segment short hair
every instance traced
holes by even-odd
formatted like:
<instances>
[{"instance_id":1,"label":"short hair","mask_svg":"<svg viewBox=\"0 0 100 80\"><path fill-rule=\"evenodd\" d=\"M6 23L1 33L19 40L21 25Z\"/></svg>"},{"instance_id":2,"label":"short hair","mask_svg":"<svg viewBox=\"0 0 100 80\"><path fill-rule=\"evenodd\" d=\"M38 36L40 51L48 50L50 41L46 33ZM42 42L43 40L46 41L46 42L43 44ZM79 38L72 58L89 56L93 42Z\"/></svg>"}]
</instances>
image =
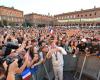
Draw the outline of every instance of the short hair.
<instances>
[{"instance_id":1,"label":"short hair","mask_svg":"<svg viewBox=\"0 0 100 80\"><path fill-rule=\"evenodd\" d=\"M97 42L98 41L95 37L92 41Z\"/></svg>"},{"instance_id":2,"label":"short hair","mask_svg":"<svg viewBox=\"0 0 100 80\"><path fill-rule=\"evenodd\" d=\"M40 48L41 52L43 48L44 50L44 48L48 46L47 45L43 46L41 46Z\"/></svg>"},{"instance_id":3,"label":"short hair","mask_svg":"<svg viewBox=\"0 0 100 80\"><path fill-rule=\"evenodd\" d=\"M50 39L48 43L50 45L52 43L54 42L52 41L55 41Z\"/></svg>"},{"instance_id":4,"label":"short hair","mask_svg":"<svg viewBox=\"0 0 100 80\"><path fill-rule=\"evenodd\" d=\"M37 40L36 39L32 39L31 42L37 42Z\"/></svg>"}]
</instances>

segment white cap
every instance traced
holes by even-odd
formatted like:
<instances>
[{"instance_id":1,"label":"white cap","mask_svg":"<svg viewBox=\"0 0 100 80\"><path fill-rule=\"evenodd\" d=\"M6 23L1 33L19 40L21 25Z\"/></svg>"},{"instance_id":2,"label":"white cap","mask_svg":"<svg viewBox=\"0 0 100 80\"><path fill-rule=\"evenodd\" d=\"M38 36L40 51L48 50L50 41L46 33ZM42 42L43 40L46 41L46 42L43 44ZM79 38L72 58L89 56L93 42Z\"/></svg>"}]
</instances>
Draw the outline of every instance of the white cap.
<instances>
[{"instance_id":1,"label":"white cap","mask_svg":"<svg viewBox=\"0 0 100 80\"><path fill-rule=\"evenodd\" d=\"M86 42L87 40L85 38L80 40L83 42Z\"/></svg>"}]
</instances>

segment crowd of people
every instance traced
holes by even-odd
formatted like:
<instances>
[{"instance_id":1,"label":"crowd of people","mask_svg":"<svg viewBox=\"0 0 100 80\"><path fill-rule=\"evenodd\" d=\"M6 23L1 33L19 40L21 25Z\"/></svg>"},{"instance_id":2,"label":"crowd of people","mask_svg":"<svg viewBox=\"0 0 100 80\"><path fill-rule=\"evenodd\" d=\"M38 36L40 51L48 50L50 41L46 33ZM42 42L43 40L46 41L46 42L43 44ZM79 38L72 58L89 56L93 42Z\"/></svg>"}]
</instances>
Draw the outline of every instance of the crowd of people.
<instances>
[{"instance_id":1,"label":"crowd of people","mask_svg":"<svg viewBox=\"0 0 100 80\"><path fill-rule=\"evenodd\" d=\"M79 54L83 54L88 53L88 55L95 55L100 57L100 30L82 30L78 29L72 30L74 29L69 29L63 28L59 26L55 27L46 27L38 28L34 27L28 28L0 28L0 80L25 80L23 79L30 80L36 80L35 78L35 74L31 72L31 73L29 74L31 75L22 76L22 74L25 70L30 68L30 72L34 68L35 68L40 65L45 63L47 61L45 60L51 59L52 63L52 67L54 72L55 80L63 80L63 70L64 62L63 55L65 55L72 54L74 58L75 57ZM39 72L38 68L37 71L38 72ZM41 80L41 79L42 78L38 79Z\"/></svg>"}]
</instances>

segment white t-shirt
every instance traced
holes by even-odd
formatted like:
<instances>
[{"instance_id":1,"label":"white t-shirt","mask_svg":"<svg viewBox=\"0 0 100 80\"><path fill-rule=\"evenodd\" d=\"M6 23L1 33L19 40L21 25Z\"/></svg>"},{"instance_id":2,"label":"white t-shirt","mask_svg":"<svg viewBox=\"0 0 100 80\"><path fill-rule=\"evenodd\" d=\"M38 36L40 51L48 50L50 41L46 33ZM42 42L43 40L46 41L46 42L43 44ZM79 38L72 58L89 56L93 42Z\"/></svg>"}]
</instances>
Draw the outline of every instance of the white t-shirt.
<instances>
[{"instance_id":1,"label":"white t-shirt","mask_svg":"<svg viewBox=\"0 0 100 80\"><path fill-rule=\"evenodd\" d=\"M52 53L52 63L54 67L58 66L56 67L60 66L63 66L64 64L63 55L67 55L67 53L62 47L58 47L57 45L57 49L58 48L62 51L60 52L56 52ZM55 53L56 53L56 54L55 55Z\"/></svg>"}]
</instances>

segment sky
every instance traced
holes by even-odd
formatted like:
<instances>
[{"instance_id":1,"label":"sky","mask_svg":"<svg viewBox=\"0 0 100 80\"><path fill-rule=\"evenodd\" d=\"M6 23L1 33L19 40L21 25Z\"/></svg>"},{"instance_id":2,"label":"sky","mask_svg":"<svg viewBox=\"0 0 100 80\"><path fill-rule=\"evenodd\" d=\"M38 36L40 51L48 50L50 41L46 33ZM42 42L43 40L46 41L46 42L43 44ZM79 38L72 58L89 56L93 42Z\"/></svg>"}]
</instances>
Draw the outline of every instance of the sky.
<instances>
[{"instance_id":1,"label":"sky","mask_svg":"<svg viewBox=\"0 0 100 80\"><path fill-rule=\"evenodd\" d=\"M100 7L100 0L0 0L0 6L13 7L16 9L18 9L24 11L24 14L33 13L31 12L42 14L48 15L46 14L50 13L50 15L54 15L68 12L78 11L82 9L90 9L95 7L93 6Z\"/></svg>"}]
</instances>

